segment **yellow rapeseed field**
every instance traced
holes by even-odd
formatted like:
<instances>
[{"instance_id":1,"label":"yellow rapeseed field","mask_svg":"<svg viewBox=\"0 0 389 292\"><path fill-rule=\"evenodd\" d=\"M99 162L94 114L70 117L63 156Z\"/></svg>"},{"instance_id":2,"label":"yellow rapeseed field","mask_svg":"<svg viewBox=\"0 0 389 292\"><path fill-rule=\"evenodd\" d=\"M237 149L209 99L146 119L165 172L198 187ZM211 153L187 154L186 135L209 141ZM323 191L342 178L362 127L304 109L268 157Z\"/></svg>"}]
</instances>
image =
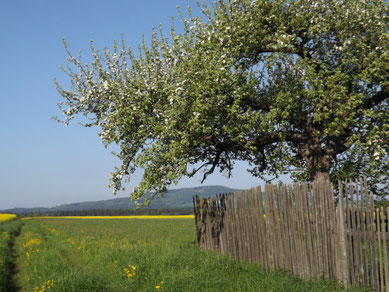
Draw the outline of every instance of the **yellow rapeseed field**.
<instances>
[{"instance_id":1,"label":"yellow rapeseed field","mask_svg":"<svg viewBox=\"0 0 389 292\"><path fill-rule=\"evenodd\" d=\"M136 215L132 216L51 216L33 217L36 218L55 218L76 219L194 219L194 215ZM31 219L28 217L24 218L22 219Z\"/></svg>"},{"instance_id":2,"label":"yellow rapeseed field","mask_svg":"<svg viewBox=\"0 0 389 292\"><path fill-rule=\"evenodd\" d=\"M16 215L14 214L0 214L0 222L6 221L16 218Z\"/></svg>"}]
</instances>

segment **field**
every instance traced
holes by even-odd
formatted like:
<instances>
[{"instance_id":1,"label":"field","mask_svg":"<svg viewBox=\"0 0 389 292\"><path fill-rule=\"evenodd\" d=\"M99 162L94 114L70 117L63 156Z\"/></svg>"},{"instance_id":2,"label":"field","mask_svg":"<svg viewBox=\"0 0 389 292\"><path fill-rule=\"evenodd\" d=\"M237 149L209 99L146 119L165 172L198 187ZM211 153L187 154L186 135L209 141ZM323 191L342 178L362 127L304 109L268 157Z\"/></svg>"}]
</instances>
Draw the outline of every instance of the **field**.
<instances>
[{"instance_id":1,"label":"field","mask_svg":"<svg viewBox=\"0 0 389 292\"><path fill-rule=\"evenodd\" d=\"M0 214L0 222L3 222L11 220L16 218L16 215L12 214Z\"/></svg>"},{"instance_id":2,"label":"field","mask_svg":"<svg viewBox=\"0 0 389 292\"><path fill-rule=\"evenodd\" d=\"M0 291L166 291L343 291L336 283L321 280L314 282L304 281L290 276L284 271L269 272L261 270L256 264L239 262L229 257L222 256L216 253L203 251L197 245L193 218L171 219L98 219L54 218L35 218L27 220L14 220L0 224L0 263L5 263L4 267L0 267ZM1 253L1 246L6 251Z\"/></svg>"}]
</instances>

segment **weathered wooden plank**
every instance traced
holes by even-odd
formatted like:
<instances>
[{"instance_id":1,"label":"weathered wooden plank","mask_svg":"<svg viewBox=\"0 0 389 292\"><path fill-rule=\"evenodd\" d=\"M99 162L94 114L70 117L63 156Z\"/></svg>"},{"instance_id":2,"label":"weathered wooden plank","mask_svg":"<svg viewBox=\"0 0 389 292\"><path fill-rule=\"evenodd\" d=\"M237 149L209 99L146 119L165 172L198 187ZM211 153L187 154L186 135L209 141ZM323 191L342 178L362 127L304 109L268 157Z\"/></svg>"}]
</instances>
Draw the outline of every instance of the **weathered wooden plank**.
<instances>
[{"instance_id":1,"label":"weathered wooden plank","mask_svg":"<svg viewBox=\"0 0 389 292\"><path fill-rule=\"evenodd\" d=\"M373 206L374 202L373 197L372 195L368 193L367 182L366 176L365 178L364 176L363 181L364 187L366 191L367 198L366 207L366 226L368 237L368 243L369 265L369 283L372 287L376 287L377 281L376 282L375 263L374 256L375 250L373 245L374 239L374 228L373 230L374 217Z\"/></svg>"},{"instance_id":2,"label":"weathered wooden plank","mask_svg":"<svg viewBox=\"0 0 389 292\"><path fill-rule=\"evenodd\" d=\"M282 197L281 198L281 203L282 219L281 217L283 227L282 232L283 239L282 240L284 252L284 268L288 270L291 270L290 249L289 225L288 221L287 212L287 199L288 195L286 186L284 183L281 187L280 185Z\"/></svg>"},{"instance_id":3,"label":"weathered wooden plank","mask_svg":"<svg viewBox=\"0 0 389 292\"><path fill-rule=\"evenodd\" d=\"M272 237L272 231L273 233L272 224L272 219L270 201L271 194L269 193L271 192L270 185L266 184L265 187L265 202L264 206L266 217L266 222L265 220L266 228L266 244L267 248L266 252L267 264L269 268L274 268L273 261L273 255L272 248L273 250Z\"/></svg>"},{"instance_id":4,"label":"weathered wooden plank","mask_svg":"<svg viewBox=\"0 0 389 292\"><path fill-rule=\"evenodd\" d=\"M290 244L291 246L290 229L290 224L289 220L290 220L288 212L288 207L289 209L287 202L289 194L288 194L286 185L284 183L282 186L282 212L282 222L283 222L282 226L284 226L283 231L283 239L284 247L283 245L285 258L284 259L284 268L290 271L292 271L291 251Z\"/></svg>"},{"instance_id":5,"label":"weathered wooden plank","mask_svg":"<svg viewBox=\"0 0 389 292\"><path fill-rule=\"evenodd\" d=\"M233 248L232 253L232 255L236 258L238 258L238 246L237 242L238 238L237 234L238 232L238 225L236 215L236 193L234 193L230 198L229 203L231 210L230 208L229 214L231 222L231 238L232 242L231 247Z\"/></svg>"},{"instance_id":6,"label":"weathered wooden plank","mask_svg":"<svg viewBox=\"0 0 389 292\"><path fill-rule=\"evenodd\" d=\"M371 202L371 209L373 210L373 214L374 216L372 222L372 239L371 243L373 247L373 252L372 257L374 257L374 268L375 278L376 284L375 282L375 287L379 292L379 280L380 282L379 275L379 265L378 261L377 242L378 238L377 229L377 224L375 224L375 220L379 221L378 220L378 216L377 212L374 211L374 200L372 195Z\"/></svg>"},{"instance_id":7,"label":"weathered wooden plank","mask_svg":"<svg viewBox=\"0 0 389 292\"><path fill-rule=\"evenodd\" d=\"M251 197L250 196L251 190L247 190L245 193L245 208L243 211L245 214L245 220L246 224L245 228L246 232L246 243L247 257L247 261L252 262L253 260L254 253L253 248L254 244L253 239L253 235L251 215L251 205L250 207L251 201L250 202Z\"/></svg>"},{"instance_id":8,"label":"weathered wooden plank","mask_svg":"<svg viewBox=\"0 0 389 292\"><path fill-rule=\"evenodd\" d=\"M250 194L249 206L251 215L252 233L252 242L253 240L252 253L253 251L252 260L255 262L260 263L260 249L259 230L259 226L257 218L258 214L258 204L256 191L253 187L253 189L251 189L249 194Z\"/></svg>"},{"instance_id":9,"label":"weathered wooden plank","mask_svg":"<svg viewBox=\"0 0 389 292\"><path fill-rule=\"evenodd\" d=\"M236 233L237 235L236 226L235 209L235 205L234 203L236 194L231 194L233 195L229 196L227 202L229 210L227 211L230 224L230 229L229 239L231 242L229 243L230 253L233 257L237 258L238 257L237 252L237 246L236 242L237 238Z\"/></svg>"},{"instance_id":10,"label":"weathered wooden plank","mask_svg":"<svg viewBox=\"0 0 389 292\"><path fill-rule=\"evenodd\" d=\"M382 220L382 216L379 208L376 208L377 220L377 227L378 247L378 251L379 273L380 291L385 292L384 289L384 282L383 284L384 278L383 266L382 253L382 246L381 242L382 238L381 233L381 226L380 221Z\"/></svg>"},{"instance_id":11,"label":"weathered wooden plank","mask_svg":"<svg viewBox=\"0 0 389 292\"><path fill-rule=\"evenodd\" d=\"M305 256L306 274L308 275L312 275L312 257L311 244L310 240L311 240L309 227L309 223L310 219L309 220L308 198L308 184L302 184L301 187L301 191L302 197L301 195L302 215L303 236L305 251Z\"/></svg>"},{"instance_id":12,"label":"weathered wooden plank","mask_svg":"<svg viewBox=\"0 0 389 292\"><path fill-rule=\"evenodd\" d=\"M328 223L328 257L328 261L329 276L332 280L333 279L335 274L334 271L335 270L334 265L334 255L335 251L334 246L334 221L333 221L335 217L334 211L335 205L333 199L333 192L331 183L329 181L324 183L325 196L327 203L328 213L327 217Z\"/></svg>"},{"instance_id":13,"label":"weathered wooden plank","mask_svg":"<svg viewBox=\"0 0 389 292\"><path fill-rule=\"evenodd\" d=\"M270 202L269 206L270 210L271 226L271 230L272 240L271 238L272 246L272 252L273 268L278 268L278 255L279 257L278 250L278 246L276 230L277 219L276 218L275 204L274 202L275 198L274 191L274 186L270 185L270 198L269 202Z\"/></svg>"},{"instance_id":14,"label":"weathered wooden plank","mask_svg":"<svg viewBox=\"0 0 389 292\"><path fill-rule=\"evenodd\" d=\"M242 205L241 206L240 213L242 218L243 228L243 238L244 256L243 260L248 261L250 261L250 254L249 241L250 239L248 227L248 222L247 203L247 195L248 191L244 191L241 200Z\"/></svg>"},{"instance_id":15,"label":"weathered wooden plank","mask_svg":"<svg viewBox=\"0 0 389 292\"><path fill-rule=\"evenodd\" d=\"M357 263L356 246L356 242L355 237L351 235L350 237L351 243L350 245L352 257L351 256L352 262L352 266L351 264L352 272L352 284L354 284L357 282L357 278L356 271L357 271L356 267ZM351 202L350 200L351 205L350 212L350 229L354 230L355 226L355 210L354 193L354 189L353 185L351 181L349 181L349 186L350 196Z\"/></svg>"},{"instance_id":16,"label":"weathered wooden plank","mask_svg":"<svg viewBox=\"0 0 389 292\"><path fill-rule=\"evenodd\" d=\"M367 231L366 224L367 216L366 212L367 200L367 190L364 185L364 183L362 177L359 181L360 185L361 197L361 214L360 212L361 220L361 233L360 233L362 244L362 251L363 279L362 284L366 286L369 285L369 269L368 265L367 248Z\"/></svg>"},{"instance_id":17,"label":"weathered wooden plank","mask_svg":"<svg viewBox=\"0 0 389 292\"><path fill-rule=\"evenodd\" d=\"M287 222L288 220L288 230L290 241L289 240L290 256L290 263L292 274L298 275L297 274L297 258L295 231L295 222L294 201L294 195L292 187L292 185L288 186L289 193L288 191L288 195L286 198Z\"/></svg>"},{"instance_id":18,"label":"weathered wooden plank","mask_svg":"<svg viewBox=\"0 0 389 292\"><path fill-rule=\"evenodd\" d=\"M325 190L323 182L319 182L320 193L320 197L322 209L321 216L321 225L323 237L323 253L324 261L323 259L324 269L324 275L327 279L329 277L328 256L328 219L327 217L328 213L328 209L327 200L325 197Z\"/></svg>"},{"instance_id":19,"label":"weathered wooden plank","mask_svg":"<svg viewBox=\"0 0 389 292\"><path fill-rule=\"evenodd\" d=\"M275 217L275 232L276 236L277 252L277 266L278 268L282 268L285 266L283 265L284 259L284 254L282 238L282 232L281 225L282 223L281 218L281 214L280 189L278 185L273 188L274 192L274 207L275 213L274 211Z\"/></svg>"},{"instance_id":20,"label":"weathered wooden plank","mask_svg":"<svg viewBox=\"0 0 389 292\"><path fill-rule=\"evenodd\" d=\"M227 249L229 254L234 255L235 255L235 240L234 225L235 223L233 215L233 205L232 201L234 197L234 194L229 194L227 198L226 205L226 217L227 219L226 224L228 224L228 234L227 241L228 239Z\"/></svg>"},{"instance_id":21,"label":"weathered wooden plank","mask_svg":"<svg viewBox=\"0 0 389 292\"><path fill-rule=\"evenodd\" d=\"M288 243L288 232L286 229L287 223L286 225L285 205L284 201L285 195L284 190L282 184L278 185L278 204L279 222L279 226L280 244L280 248L282 251L281 263L281 267L285 269L288 269L288 248L289 250Z\"/></svg>"},{"instance_id":22,"label":"weathered wooden plank","mask_svg":"<svg viewBox=\"0 0 389 292\"><path fill-rule=\"evenodd\" d=\"M256 261L256 260L258 256L257 247L257 225L255 224L254 215L254 204L255 206L254 199L254 189L251 189L247 191L246 195L247 205L248 216L249 246L249 260L252 262Z\"/></svg>"},{"instance_id":23,"label":"weathered wooden plank","mask_svg":"<svg viewBox=\"0 0 389 292\"><path fill-rule=\"evenodd\" d=\"M333 221L335 217L334 210L335 206L333 200L333 192L331 183L329 181L325 183L325 197L327 202L328 214L327 216L328 220L328 250L329 272L329 276L332 280L333 279L335 274L334 269L335 271L334 264L334 255L335 251L334 244L334 221Z\"/></svg>"},{"instance_id":24,"label":"weathered wooden plank","mask_svg":"<svg viewBox=\"0 0 389 292\"><path fill-rule=\"evenodd\" d=\"M356 235L354 238L356 242L357 266L356 272L357 276L357 283L362 285L363 277L362 255L361 250L361 236L360 228L361 230L360 213L361 208L360 205L360 197L358 183L356 182L354 183L355 187L355 193L356 197L355 208L355 219L356 224L354 229L356 233Z\"/></svg>"},{"instance_id":25,"label":"weathered wooden plank","mask_svg":"<svg viewBox=\"0 0 389 292\"><path fill-rule=\"evenodd\" d=\"M383 226L382 224L383 235L384 234L388 235L387 236L383 238L386 238L384 248L384 257L385 277L386 292L388 292L389 290L389 273L388 254L388 245L386 241L388 241L389 229L389 207L387 207L386 212L386 216L384 219L386 218L386 224L385 226L385 221L382 222Z\"/></svg>"},{"instance_id":26,"label":"weathered wooden plank","mask_svg":"<svg viewBox=\"0 0 389 292\"><path fill-rule=\"evenodd\" d=\"M302 244L301 231L300 214L301 210L299 202L301 194L299 189L298 184L294 184L295 198L295 220L296 224L295 224L297 247L297 260L299 267L298 275L303 275L304 271L304 267L302 258L303 256L303 249Z\"/></svg>"},{"instance_id":27,"label":"weathered wooden plank","mask_svg":"<svg viewBox=\"0 0 389 292\"><path fill-rule=\"evenodd\" d=\"M308 195L306 202L308 211L309 227L310 248L311 250L311 263L312 275L316 278L320 278L321 274L318 263L317 235L316 226L316 217L315 213L316 211L316 206L315 192L313 184L309 184Z\"/></svg>"},{"instance_id":28,"label":"weathered wooden plank","mask_svg":"<svg viewBox=\"0 0 389 292\"><path fill-rule=\"evenodd\" d=\"M257 188L258 210L258 214L257 218L259 222L260 234L260 241L261 261L262 267L266 268L268 267L267 254L267 247L266 245L267 241L266 236L267 238L266 226L265 219L264 204L262 194L262 190L260 186Z\"/></svg>"},{"instance_id":29,"label":"weathered wooden plank","mask_svg":"<svg viewBox=\"0 0 389 292\"><path fill-rule=\"evenodd\" d=\"M218 197L218 201L219 215L217 216L220 216L219 221L219 248L222 254L225 254L226 252L226 241L225 236L226 238L225 217L225 212L224 208L225 200L225 194L220 194Z\"/></svg>"},{"instance_id":30,"label":"weathered wooden plank","mask_svg":"<svg viewBox=\"0 0 389 292\"><path fill-rule=\"evenodd\" d=\"M340 255L341 256L337 258L339 262L338 267L338 275L337 279L341 281L345 287L348 287L349 283L348 255L347 250L346 243L345 224L344 205L343 184L339 181L338 187L339 191L339 201L338 216L339 220L337 225L338 229Z\"/></svg>"},{"instance_id":31,"label":"weathered wooden plank","mask_svg":"<svg viewBox=\"0 0 389 292\"><path fill-rule=\"evenodd\" d=\"M322 241L320 213L322 212L320 202L320 195L319 188L317 184L313 184L313 191L314 197L313 201L314 205L314 216L313 216L315 220L314 225L316 237L316 244L317 264L318 273L321 277L323 274L323 258L322 245Z\"/></svg>"},{"instance_id":32,"label":"weathered wooden plank","mask_svg":"<svg viewBox=\"0 0 389 292\"><path fill-rule=\"evenodd\" d=\"M300 229L299 218L299 198L300 194L298 189L297 184L293 184L294 200L294 204L293 208L294 212L294 216L293 220L294 224L294 234L296 250L296 275L301 276L303 273L303 268L301 258L302 251L300 234L301 227Z\"/></svg>"},{"instance_id":33,"label":"weathered wooden plank","mask_svg":"<svg viewBox=\"0 0 389 292\"><path fill-rule=\"evenodd\" d=\"M250 235L251 233L249 229L249 217L247 211L247 195L248 191L244 191L243 193L242 200L242 204L241 213L243 221L244 239L244 245L245 257L244 259L249 262L251 257L250 252L250 245L249 247L250 241Z\"/></svg>"},{"instance_id":34,"label":"weathered wooden plank","mask_svg":"<svg viewBox=\"0 0 389 292\"><path fill-rule=\"evenodd\" d=\"M237 193L236 201L237 205L236 212L236 216L238 224L238 241L237 241L239 248L238 250L240 259L245 259L246 254L245 253L245 246L244 227L244 223L241 212L242 210L242 200L243 192L241 191Z\"/></svg>"},{"instance_id":35,"label":"weathered wooden plank","mask_svg":"<svg viewBox=\"0 0 389 292\"><path fill-rule=\"evenodd\" d=\"M274 203L275 197L274 190L274 186L270 185L269 200L269 205L271 224L271 233L272 239L271 237L272 246L272 250L273 268L278 268L278 245L277 238L276 225L277 221L276 217L275 202Z\"/></svg>"},{"instance_id":36,"label":"weathered wooden plank","mask_svg":"<svg viewBox=\"0 0 389 292\"><path fill-rule=\"evenodd\" d=\"M226 206L227 194L224 194L220 196L220 197L221 219L221 224L220 229L221 227L220 236L220 241L221 251L223 254L227 254L228 248L228 225L228 220L226 212Z\"/></svg>"},{"instance_id":37,"label":"weathered wooden plank","mask_svg":"<svg viewBox=\"0 0 389 292\"><path fill-rule=\"evenodd\" d=\"M301 271L300 275L305 278L308 273L308 269L307 252L305 240L305 232L304 219L303 198L303 192L301 184L296 184L295 187L298 191L298 195L296 199L297 204L298 218L298 230L299 234L298 236L300 247L300 255L299 259L301 266Z\"/></svg>"},{"instance_id":38,"label":"weathered wooden plank","mask_svg":"<svg viewBox=\"0 0 389 292\"><path fill-rule=\"evenodd\" d=\"M328 277L331 278L333 277L332 256L333 249L332 244L332 240L333 236L332 231L331 204L331 198L333 194L331 193L330 192L330 183L328 182L322 182L323 186L324 199L326 207L325 218L326 216L326 226L325 228L327 236L327 260L328 264L327 265Z\"/></svg>"}]
</instances>

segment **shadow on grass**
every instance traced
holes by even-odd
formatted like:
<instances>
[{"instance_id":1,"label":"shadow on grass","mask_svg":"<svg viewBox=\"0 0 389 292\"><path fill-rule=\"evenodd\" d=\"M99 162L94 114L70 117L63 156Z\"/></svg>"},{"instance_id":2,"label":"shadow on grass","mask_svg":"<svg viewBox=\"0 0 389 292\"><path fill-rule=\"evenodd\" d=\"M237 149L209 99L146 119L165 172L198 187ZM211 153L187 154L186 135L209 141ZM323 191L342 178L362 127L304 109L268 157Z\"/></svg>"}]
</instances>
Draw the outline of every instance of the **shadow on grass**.
<instances>
[{"instance_id":1,"label":"shadow on grass","mask_svg":"<svg viewBox=\"0 0 389 292\"><path fill-rule=\"evenodd\" d=\"M15 276L19 271L19 269L17 265L16 266L17 254L15 248L15 239L20 235L23 224L20 224L15 230L11 231L10 235L11 237L9 243L9 248L10 252L6 260L6 264L8 272L6 276L5 283L4 287L6 292L15 292L20 291L20 287L16 284L15 277Z\"/></svg>"}]
</instances>

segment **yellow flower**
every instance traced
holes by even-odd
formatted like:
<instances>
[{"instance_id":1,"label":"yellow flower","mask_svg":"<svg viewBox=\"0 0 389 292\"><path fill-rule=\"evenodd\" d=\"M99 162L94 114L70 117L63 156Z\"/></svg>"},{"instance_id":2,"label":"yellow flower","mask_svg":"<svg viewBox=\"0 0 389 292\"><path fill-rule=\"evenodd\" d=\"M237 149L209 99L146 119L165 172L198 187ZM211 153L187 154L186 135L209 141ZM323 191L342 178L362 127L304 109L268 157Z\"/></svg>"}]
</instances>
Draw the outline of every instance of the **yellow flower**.
<instances>
[{"instance_id":1,"label":"yellow flower","mask_svg":"<svg viewBox=\"0 0 389 292\"><path fill-rule=\"evenodd\" d=\"M27 242L23 244L24 248L28 247L32 245L39 245L41 244L41 240L37 238L33 238L31 239Z\"/></svg>"},{"instance_id":2,"label":"yellow flower","mask_svg":"<svg viewBox=\"0 0 389 292\"><path fill-rule=\"evenodd\" d=\"M128 265L129 269L125 268L123 270L125 271L127 278L128 278L132 277L136 275L136 267L138 266L134 265L136 266L129 265L129 267Z\"/></svg>"},{"instance_id":3,"label":"yellow flower","mask_svg":"<svg viewBox=\"0 0 389 292\"><path fill-rule=\"evenodd\" d=\"M162 283L163 285L164 281L161 281L160 284L155 286L156 289L161 289L162 287Z\"/></svg>"},{"instance_id":4,"label":"yellow flower","mask_svg":"<svg viewBox=\"0 0 389 292\"><path fill-rule=\"evenodd\" d=\"M54 282L56 281L53 280L49 280L45 282L44 285L42 285L39 289L39 285L38 287L35 287L34 292L43 292L47 290L48 290L54 286Z\"/></svg>"},{"instance_id":5,"label":"yellow flower","mask_svg":"<svg viewBox=\"0 0 389 292\"><path fill-rule=\"evenodd\" d=\"M7 221L13 219L17 217L15 214L0 214L0 222L3 221Z\"/></svg>"}]
</instances>

